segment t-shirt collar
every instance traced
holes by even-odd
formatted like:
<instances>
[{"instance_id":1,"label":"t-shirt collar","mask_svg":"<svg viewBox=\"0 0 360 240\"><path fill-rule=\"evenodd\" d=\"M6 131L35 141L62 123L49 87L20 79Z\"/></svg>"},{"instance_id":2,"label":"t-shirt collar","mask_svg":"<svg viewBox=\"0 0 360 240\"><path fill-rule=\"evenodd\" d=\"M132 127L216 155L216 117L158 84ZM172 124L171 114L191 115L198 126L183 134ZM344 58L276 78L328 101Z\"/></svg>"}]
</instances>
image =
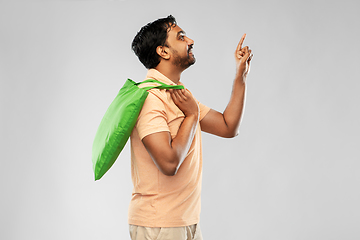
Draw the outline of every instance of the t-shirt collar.
<instances>
[{"instance_id":1,"label":"t-shirt collar","mask_svg":"<svg viewBox=\"0 0 360 240\"><path fill-rule=\"evenodd\" d=\"M146 79L154 79L169 85L176 85L176 84L160 72L158 70L154 69L149 69L146 76ZM183 84L179 81L178 85L182 85Z\"/></svg>"}]
</instances>

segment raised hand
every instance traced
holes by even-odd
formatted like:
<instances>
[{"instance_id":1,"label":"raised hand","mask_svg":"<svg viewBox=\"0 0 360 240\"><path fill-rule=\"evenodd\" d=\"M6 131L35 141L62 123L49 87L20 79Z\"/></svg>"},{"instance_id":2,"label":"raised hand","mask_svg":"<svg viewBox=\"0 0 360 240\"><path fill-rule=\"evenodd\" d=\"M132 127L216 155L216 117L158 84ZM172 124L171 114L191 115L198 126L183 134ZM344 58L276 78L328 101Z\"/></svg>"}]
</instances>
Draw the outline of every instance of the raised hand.
<instances>
[{"instance_id":1,"label":"raised hand","mask_svg":"<svg viewBox=\"0 0 360 240\"><path fill-rule=\"evenodd\" d=\"M242 47L242 45L245 39L246 35L245 33L240 40L236 49L235 54L236 68L236 72L237 76L241 76L245 80L250 70L250 62L252 59L253 55L251 50L248 46Z\"/></svg>"},{"instance_id":2,"label":"raised hand","mask_svg":"<svg viewBox=\"0 0 360 240\"><path fill-rule=\"evenodd\" d=\"M199 109L197 104L191 93L188 90L184 89L170 89L169 91L174 102L178 107L184 114L186 116L194 115L194 116L198 117L199 115Z\"/></svg>"}]
</instances>

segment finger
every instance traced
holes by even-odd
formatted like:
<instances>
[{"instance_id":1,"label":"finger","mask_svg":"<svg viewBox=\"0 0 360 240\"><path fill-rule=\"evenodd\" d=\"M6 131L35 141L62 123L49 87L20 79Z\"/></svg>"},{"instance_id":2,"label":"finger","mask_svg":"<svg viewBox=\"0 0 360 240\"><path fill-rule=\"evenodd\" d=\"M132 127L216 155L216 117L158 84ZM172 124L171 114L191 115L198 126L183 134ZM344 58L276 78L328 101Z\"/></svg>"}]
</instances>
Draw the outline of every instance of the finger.
<instances>
[{"instance_id":1,"label":"finger","mask_svg":"<svg viewBox=\"0 0 360 240\"><path fill-rule=\"evenodd\" d=\"M250 51L250 57L249 55L248 62L250 62L252 60L253 56L253 55Z\"/></svg>"},{"instance_id":2,"label":"finger","mask_svg":"<svg viewBox=\"0 0 360 240\"><path fill-rule=\"evenodd\" d=\"M253 55L251 49L249 49L249 56L247 60L248 62L252 60L251 59Z\"/></svg>"},{"instance_id":3,"label":"finger","mask_svg":"<svg viewBox=\"0 0 360 240\"><path fill-rule=\"evenodd\" d=\"M245 54L249 52L249 46L246 46L242 48L242 50L244 53Z\"/></svg>"},{"instance_id":4,"label":"finger","mask_svg":"<svg viewBox=\"0 0 360 240\"><path fill-rule=\"evenodd\" d=\"M250 54L249 49L249 47L247 46L242 49L244 53L243 56L243 60L247 60Z\"/></svg>"},{"instance_id":5,"label":"finger","mask_svg":"<svg viewBox=\"0 0 360 240\"><path fill-rule=\"evenodd\" d=\"M245 56L248 52L249 51L249 47L247 46L243 47L241 50L241 55L240 53L241 57L239 57L240 60L245 57Z\"/></svg>"},{"instance_id":6,"label":"finger","mask_svg":"<svg viewBox=\"0 0 360 240\"><path fill-rule=\"evenodd\" d=\"M174 90L174 95L175 95L178 102L182 102L183 100L183 99L179 93L182 91L180 90Z\"/></svg>"},{"instance_id":7,"label":"finger","mask_svg":"<svg viewBox=\"0 0 360 240\"><path fill-rule=\"evenodd\" d=\"M241 62L244 62L248 61L249 57L250 57L250 53L248 52L247 51L241 60Z\"/></svg>"},{"instance_id":8,"label":"finger","mask_svg":"<svg viewBox=\"0 0 360 240\"><path fill-rule=\"evenodd\" d=\"M175 103L178 102L178 98L177 95L176 95L174 90L172 89L170 92L170 94L172 98Z\"/></svg>"},{"instance_id":9,"label":"finger","mask_svg":"<svg viewBox=\"0 0 360 240\"><path fill-rule=\"evenodd\" d=\"M240 40L239 42L236 50L237 52L241 50L242 49L242 45L245 39L246 35L245 33Z\"/></svg>"},{"instance_id":10,"label":"finger","mask_svg":"<svg viewBox=\"0 0 360 240\"><path fill-rule=\"evenodd\" d=\"M243 49L239 51L241 52L238 53L238 57L239 56L243 57L245 53L245 51Z\"/></svg>"},{"instance_id":11,"label":"finger","mask_svg":"<svg viewBox=\"0 0 360 240\"><path fill-rule=\"evenodd\" d=\"M186 101L187 100L187 96L185 94L185 89L182 89L178 91L179 96L184 100Z\"/></svg>"}]
</instances>

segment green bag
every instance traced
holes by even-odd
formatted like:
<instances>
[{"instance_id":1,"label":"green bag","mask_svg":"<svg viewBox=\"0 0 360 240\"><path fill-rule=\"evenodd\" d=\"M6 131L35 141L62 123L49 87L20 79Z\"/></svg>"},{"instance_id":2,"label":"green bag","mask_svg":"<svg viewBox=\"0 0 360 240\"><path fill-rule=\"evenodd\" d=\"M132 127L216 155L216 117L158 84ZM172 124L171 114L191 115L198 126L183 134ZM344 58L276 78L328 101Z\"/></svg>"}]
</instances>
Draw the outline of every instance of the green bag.
<instances>
[{"instance_id":1,"label":"green bag","mask_svg":"<svg viewBox=\"0 0 360 240\"><path fill-rule=\"evenodd\" d=\"M95 180L99 180L110 168L114 163L117 158L124 147L135 125L140 112L148 94L147 90L154 88L161 89L184 89L184 87L180 85L167 85L157 80L149 79L142 82L136 83L130 79L127 80L113 101L108 108L99 126L93 143L92 152L92 160ZM147 82L151 82L161 84L158 86L151 86L140 88L137 86Z\"/></svg>"}]
</instances>

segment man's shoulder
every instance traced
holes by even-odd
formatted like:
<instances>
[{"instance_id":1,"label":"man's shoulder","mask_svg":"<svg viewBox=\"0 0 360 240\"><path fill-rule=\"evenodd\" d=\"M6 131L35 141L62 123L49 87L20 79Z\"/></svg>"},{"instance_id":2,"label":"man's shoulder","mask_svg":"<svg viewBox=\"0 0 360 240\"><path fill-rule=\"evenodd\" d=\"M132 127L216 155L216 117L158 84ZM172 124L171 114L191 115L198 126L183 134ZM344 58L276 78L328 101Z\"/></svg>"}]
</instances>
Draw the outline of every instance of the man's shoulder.
<instances>
[{"instance_id":1,"label":"man's shoulder","mask_svg":"<svg viewBox=\"0 0 360 240\"><path fill-rule=\"evenodd\" d=\"M158 102L160 101L164 103L165 105L168 100L167 96L166 91L165 89L158 89L154 88L154 89L147 90L149 94L148 93L147 100Z\"/></svg>"},{"instance_id":2,"label":"man's shoulder","mask_svg":"<svg viewBox=\"0 0 360 240\"><path fill-rule=\"evenodd\" d=\"M148 90L148 94L145 100L143 107L143 111L144 111L148 112L153 110L156 109L164 111L166 110L166 106L169 105L168 99L167 99L165 91L157 89L150 89L152 90Z\"/></svg>"}]
</instances>

